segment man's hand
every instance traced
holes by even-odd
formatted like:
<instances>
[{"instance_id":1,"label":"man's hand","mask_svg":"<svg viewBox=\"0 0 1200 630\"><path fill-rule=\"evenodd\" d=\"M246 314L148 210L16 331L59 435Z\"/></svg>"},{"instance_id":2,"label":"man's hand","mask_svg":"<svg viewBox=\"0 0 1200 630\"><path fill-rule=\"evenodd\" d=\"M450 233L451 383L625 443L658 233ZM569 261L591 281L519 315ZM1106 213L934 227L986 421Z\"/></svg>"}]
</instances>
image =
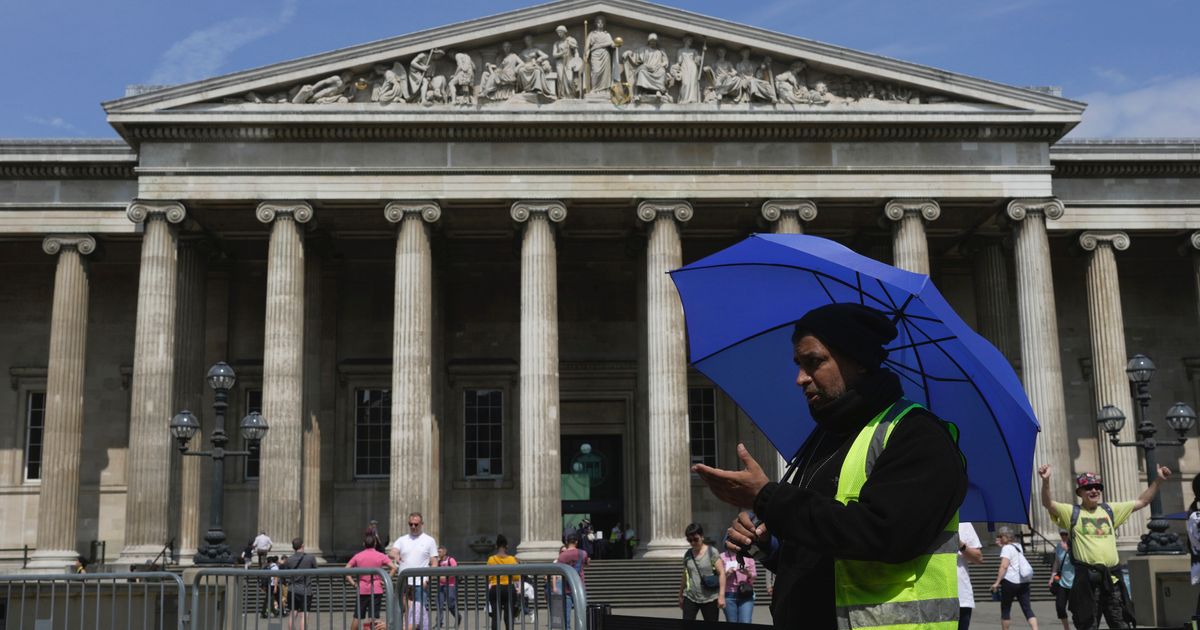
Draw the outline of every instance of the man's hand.
<instances>
[{"instance_id":1,"label":"man's hand","mask_svg":"<svg viewBox=\"0 0 1200 630\"><path fill-rule=\"evenodd\" d=\"M1051 466L1047 464L1043 464L1038 467L1038 475L1044 480L1049 480L1051 473Z\"/></svg>"},{"instance_id":2,"label":"man's hand","mask_svg":"<svg viewBox=\"0 0 1200 630\"><path fill-rule=\"evenodd\" d=\"M1163 465L1157 465L1157 477L1156 482L1160 483L1170 478L1173 472L1167 467Z\"/></svg>"},{"instance_id":3,"label":"man's hand","mask_svg":"<svg viewBox=\"0 0 1200 630\"><path fill-rule=\"evenodd\" d=\"M726 600L723 593L718 596L718 606L721 610L726 608Z\"/></svg>"},{"instance_id":4,"label":"man's hand","mask_svg":"<svg viewBox=\"0 0 1200 630\"><path fill-rule=\"evenodd\" d=\"M747 546L753 543L757 543L761 546L765 545L771 540L766 526L761 524L755 527L748 512L741 512L734 520L727 532L726 548L733 553L742 553Z\"/></svg>"},{"instance_id":5,"label":"man's hand","mask_svg":"<svg viewBox=\"0 0 1200 630\"><path fill-rule=\"evenodd\" d=\"M740 508L752 508L757 494L770 481L759 465L748 452L743 444L738 444L737 452L745 467L741 471L728 471L697 464L692 467L692 471L698 474L718 499Z\"/></svg>"}]
</instances>

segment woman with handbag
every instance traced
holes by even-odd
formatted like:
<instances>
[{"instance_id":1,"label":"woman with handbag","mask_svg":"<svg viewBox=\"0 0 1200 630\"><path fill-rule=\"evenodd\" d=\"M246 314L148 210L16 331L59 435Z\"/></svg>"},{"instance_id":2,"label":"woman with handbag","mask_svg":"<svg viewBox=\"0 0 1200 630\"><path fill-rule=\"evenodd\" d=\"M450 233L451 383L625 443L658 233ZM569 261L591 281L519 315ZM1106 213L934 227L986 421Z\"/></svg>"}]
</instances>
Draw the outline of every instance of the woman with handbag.
<instances>
[{"instance_id":1,"label":"woman with handbag","mask_svg":"<svg viewBox=\"0 0 1200 630\"><path fill-rule=\"evenodd\" d=\"M725 578L725 595L726 605L724 609L726 622L752 623L755 600L754 584L757 574L756 563L752 557L739 555L727 550L719 556L724 566Z\"/></svg>"},{"instance_id":2,"label":"woman with handbag","mask_svg":"<svg viewBox=\"0 0 1200 630\"><path fill-rule=\"evenodd\" d=\"M683 571L679 593L679 602L684 620L695 620L699 612L705 621L717 621L719 609L725 608L725 586L726 580L724 564L716 550L704 542L703 529L698 523L692 523L685 529L685 536L690 546L683 558Z\"/></svg>"},{"instance_id":3,"label":"woman with handbag","mask_svg":"<svg viewBox=\"0 0 1200 630\"><path fill-rule=\"evenodd\" d=\"M992 592L999 591L1001 596L1001 623L1003 630L1009 630L1011 624L1010 616L1013 599L1017 600L1032 630L1038 630L1038 624L1030 603L1030 585L1033 575L1033 569L1024 555L1021 546L1014 542L1014 534L1009 527L1002 527L997 530L996 543L1001 549L1001 561L996 579L991 588Z\"/></svg>"}]
</instances>

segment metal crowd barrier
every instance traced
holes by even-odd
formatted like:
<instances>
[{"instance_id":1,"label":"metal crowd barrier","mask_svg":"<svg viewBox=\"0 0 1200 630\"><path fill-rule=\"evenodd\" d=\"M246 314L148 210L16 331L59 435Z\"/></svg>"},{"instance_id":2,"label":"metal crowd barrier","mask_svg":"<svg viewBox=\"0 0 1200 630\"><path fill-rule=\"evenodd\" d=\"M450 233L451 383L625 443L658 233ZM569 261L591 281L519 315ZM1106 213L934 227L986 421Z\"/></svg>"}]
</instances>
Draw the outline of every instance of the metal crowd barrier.
<instances>
[{"instance_id":1,"label":"metal crowd barrier","mask_svg":"<svg viewBox=\"0 0 1200 630\"><path fill-rule=\"evenodd\" d=\"M428 623L412 627L475 630L504 628L508 630L586 630L588 603L586 590L576 570L565 564L517 564L511 565L436 567L402 570L396 579L403 619L411 623L424 621L421 617L428 615ZM452 593L449 580L455 581Z\"/></svg>"},{"instance_id":2,"label":"metal crowd barrier","mask_svg":"<svg viewBox=\"0 0 1200 630\"><path fill-rule=\"evenodd\" d=\"M61 630L84 629L115 630L184 629L186 621L185 586L179 575L165 572L139 572L135 573L16 575L0 575L0 630Z\"/></svg>"},{"instance_id":3,"label":"metal crowd barrier","mask_svg":"<svg viewBox=\"0 0 1200 630\"><path fill-rule=\"evenodd\" d=\"M199 569L192 580L190 628L194 630L267 630L302 627L306 630L347 629L356 616L384 621L387 628L399 629L401 616L391 578L384 570L335 568L294 570L246 570L238 568ZM363 598L359 596L360 581L372 590L382 590L378 597ZM298 625L302 616L304 625Z\"/></svg>"}]
</instances>

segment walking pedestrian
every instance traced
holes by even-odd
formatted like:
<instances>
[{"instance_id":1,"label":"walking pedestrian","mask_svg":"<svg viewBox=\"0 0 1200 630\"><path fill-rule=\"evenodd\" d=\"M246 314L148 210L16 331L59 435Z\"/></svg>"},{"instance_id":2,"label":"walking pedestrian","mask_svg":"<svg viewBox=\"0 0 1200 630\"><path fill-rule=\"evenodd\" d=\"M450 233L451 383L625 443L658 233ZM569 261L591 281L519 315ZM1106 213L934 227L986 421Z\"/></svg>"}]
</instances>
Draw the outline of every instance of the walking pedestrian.
<instances>
[{"instance_id":1,"label":"walking pedestrian","mask_svg":"<svg viewBox=\"0 0 1200 630\"><path fill-rule=\"evenodd\" d=\"M697 523L690 523L685 530L685 537L690 546L683 556L683 570L679 592L679 602L683 620L695 620L699 612L704 621L717 621L719 609L726 608L725 589L726 577L724 564L719 555L704 539L702 526Z\"/></svg>"},{"instance_id":2,"label":"walking pedestrian","mask_svg":"<svg viewBox=\"0 0 1200 630\"><path fill-rule=\"evenodd\" d=\"M287 595L289 615L289 630L304 630L307 612L311 609L312 593L308 577L304 576L299 576L287 579L288 590ZM317 568L316 558L304 550L304 541L298 537L292 540L292 547L294 552L284 563L282 569L287 570L304 570Z\"/></svg>"},{"instance_id":3,"label":"walking pedestrian","mask_svg":"<svg viewBox=\"0 0 1200 630\"><path fill-rule=\"evenodd\" d=\"M965 522L959 522L959 548L957 562L957 576L960 613L958 625L958 630L968 630L975 603L967 564L979 564L983 561L982 546L973 524Z\"/></svg>"},{"instance_id":4,"label":"walking pedestrian","mask_svg":"<svg viewBox=\"0 0 1200 630\"><path fill-rule=\"evenodd\" d=\"M384 587L383 581L377 574L358 575L357 586L358 598L352 621L351 630L357 630L360 626L366 630L373 628L376 620L384 621L381 616ZM392 570L394 566L388 556L376 550L377 537L369 531L363 537L362 550L352 557L346 565L347 568L378 569ZM354 576L346 576L346 580L351 586L355 586Z\"/></svg>"},{"instance_id":5,"label":"walking pedestrian","mask_svg":"<svg viewBox=\"0 0 1200 630\"><path fill-rule=\"evenodd\" d=\"M1055 549L1055 558L1050 581L1050 589L1055 598L1056 614L1063 626L1063 630L1070 630L1070 625L1068 617L1068 604L1070 591L1074 578L1074 568L1070 555L1069 532L1064 529L1059 529L1060 540Z\"/></svg>"},{"instance_id":6,"label":"walking pedestrian","mask_svg":"<svg viewBox=\"0 0 1200 630\"><path fill-rule=\"evenodd\" d=\"M1190 568L1190 581L1193 586L1200 585L1200 473L1192 479L1192 488L1194 497L1188 509L1187 529L1190 557L1191 561ZM1200 620L1200 594L1198 596L1193 619Z\"/></svg>"},{"instance_id":7,"label":"walking pedestrian","mask_svg":"<svg viewBox=\"0 0 1200 630\"><path fill-rule=\"evenodd\" d=\"M400 558L399 570L412 569L425 569L437 565L438 546L433 537L423 531L423 515L419 512L412 512L408 517L408 533L400 536L391 546L398 551ZM415 576L405 580L405 585L414 587L414 597L423 603L428 603L428 594L427 590L428 576Z\"/></svg>"},{"instance_id":8,"label":"walking pedestrian","mask_svg":"<svg viewBox=\"0 0 1200 630\"><path fill-rule=\"evenodd\" d=\"M566 546L559 554L555 562L570 566L578 573L581 583L586 587L585 571L591 560L586 552L579 548L579 538L577 534L572 534L567 537ZM563 583L562 588L564 607L565 628L569 630L574 627L573 621L574 595L568 583Z\"/></svg>"},{"instance_id":9,"label":"walking pedestrian","mask_svg":"<svg viewBox=\"0 0 1200 630\"><path fill-rule=\"evenodd\" d=\"M258 559L258 565L260 569L264 568L268 555L272 549L273 543L269 536L266 534L265 530L260 530L259 534L255 537L253 543L254 549Z\"/></svg>"},{"instance_id":10,"label":"walking pedestrian","mask_svg":"<svg viewBox=\"0 0 1200 630\"><path fill-rule=\"evenodd\" d=\"M500 620L503 619L506 630L510 630L518 603L516 599L515 587L520 577L516 575L488 576L488 612L491 618L490 630L498 630ZM515 565L519 563L517 557L508 554L508 540L503 534L498 534L496 540L496 552L487 559L487 565Z\"/></svg>"},{"instance_id":11,"label":"walking pedestrian","mask_svg":"<svg viewBox=\"0 0 1200 630\"><path fill-rule=\"evenodd\" d=\"M413 586L404 586L405 610L403 624L403 630L430 630L428 613L422 600L415 595L417 589Z\"/></svg>"},{"instance_id":12,"label":"walking pedestrian","mask_svg":"<svg viewBox=\"0 0 1200 630\"><path fill-rule=\"evenodd\" d=\"M443 628L443 612L448 608L450 615L456 626L462 623L462 615L458 613L457 600L457 579L453 576L439 577L438 590L436 600L437 615L436 627ZM438 546L437 567L456 567L458 564L456 559L448 555L447 550L444 546Z\"/></svg>"},{"instance_id":13,"label":"walking pedestrian","mask_svg":"<svg viewBox=\"0 0 1200 630\"><path fill-rule=\"evenodd\" d=\"M754 582L757 576L757 566L753 558L727 550L720 554L720 558L724 566L725 578L725 601L724 614L727 622L752 623L755 601Z\"/></svg>"},{"instance_id":14,"label":"walking pedestrian","mask_svg":"<svg viewBox=\"0 0 1200 630\"><path fill-rule=\"evenodd\" d=\"M1009 630L1011 623L1011 609L1014 598L1018 601L1025 617L1033 630L1038 630L1037 620L1033 611L1030 599L1030 585L1033 575L1033 569L1024 555L1022 546L1014 540L1014 534L1009 527L1002 527L997 530L996 543L1001 549L1001 560L996 579L991 588L993 592L999 591L1001 598L1001 622L1003 630Z\"/></svg>"}]
</instances>

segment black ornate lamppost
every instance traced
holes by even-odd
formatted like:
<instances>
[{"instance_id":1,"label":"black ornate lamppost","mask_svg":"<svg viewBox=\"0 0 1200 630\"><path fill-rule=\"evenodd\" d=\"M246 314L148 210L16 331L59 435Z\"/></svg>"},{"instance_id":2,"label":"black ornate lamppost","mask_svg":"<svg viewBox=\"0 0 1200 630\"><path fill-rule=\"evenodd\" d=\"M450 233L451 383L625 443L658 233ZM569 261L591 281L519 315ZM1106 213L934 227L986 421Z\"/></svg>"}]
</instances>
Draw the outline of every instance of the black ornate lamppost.
<instances>
[{"instance_id":1,"label":"black ornate lamppost","mask_svg":"<svg viewBox=\"0 0 1200 630\"><path fill-rule=\"evenodd\" d=\"M1156 448L1160 446L1182 446L1186 441L1186 434L1194 425L1197 417L1192 408L1183 402L1178 402L1169 409L1166 415L1167 425L1180 436L1171 440L1158 440L1154 437L1158 431L1146 415L1151 397L1148 390L1149 383L1156 368L1151 360L1144 355L1138 354L1128 361L1126 372L1131 383L1138 408L1137 442L1121 442L1119 436L1126 419L1122 411L1113 405L1105 405L1098 414L1097 422L1109 434L1111 443L1118 447L1139 447L1143 450L1148 481L1152 483L1157 477ZM1151 519L1148 525L1150 531L1144 534L1138 545L1138 553L1143 555L1162 554L1181 554L1186 552L1176 533L1168 532L1168 522L1163 518L1161 497L1156 492L1151 505Z\"/></svg>"},{"instance_id":2,"label":"black ornate lamppost","mask_svg":"<svg viewBox=\"0 0 1200 630\"><path fill-rule=\"evenodd\" d=\"M200 428L199 422L189 410L183 410L170 421L170 429L182 455L210 457L214 465L211 495L211 506L209 527L194 559L195 564L223 565L234 564L234 558L225 542L226 538L223 528L223 503L224 459L228 457L241 457L250 455L250 451L229 451L224 448L229 440L223 429L229 389L236 383L236 376L232 368L223 361L212 366L208 372L206 380L215 393L214 409L215 415L215 428L210 437L212 449L208 451L189 451L187 444ZM243 418L240 425L241 434L252 447L263 439L269 428L265 419L257 412L252 412Z\"/></svg>"}]
</instances>

